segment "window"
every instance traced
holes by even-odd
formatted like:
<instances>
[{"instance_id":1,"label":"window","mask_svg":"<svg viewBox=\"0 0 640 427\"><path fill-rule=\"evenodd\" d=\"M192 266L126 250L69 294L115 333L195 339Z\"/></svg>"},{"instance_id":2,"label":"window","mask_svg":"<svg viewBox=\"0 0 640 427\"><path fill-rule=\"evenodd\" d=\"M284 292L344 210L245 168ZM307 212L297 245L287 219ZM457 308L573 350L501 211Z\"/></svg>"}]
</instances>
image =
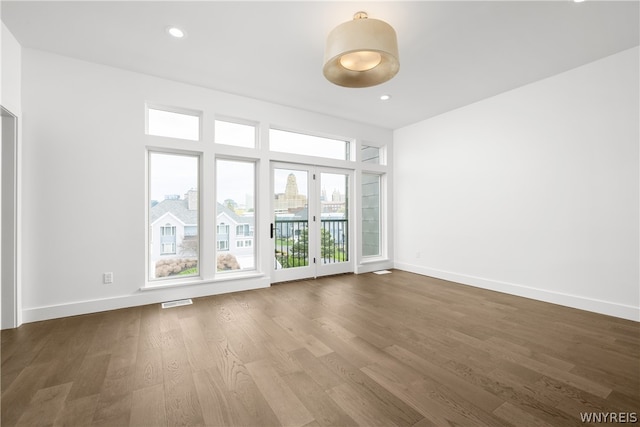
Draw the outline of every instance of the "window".
<instances>
[{"instance_id":1,"label":"window","mask_svg":"<svg viewBox=\"0 0 640 427\"><path fill-rule=\"evenodd\" d=\"M376 174L362 173L362 254L364 257L371 256L381 256L381 200L380 196L381 188L381 176Z\"/></svg>"},{"instance_id":2,"label":"window","mask_svg":"<svg viewBox=\"0 0 640 427\"><path fill-rule=\"evenodd\" d=\"M216 162L217 203L218 245L218 251L227 251L223 254L217 253L217 271L239 271L255 269L255 252L252 244L246 245L246 237L252 236L255 225L255 162L219 159ZM230 229L235 231L235 235L229 236L229 222L236 228ZM226 239L226 244L220 243ZM224 240L221 235L225 235ZM224 229L220 228L224 225Z\"/></svg>"},{"instance_id":3,"label":"window","mask_svg":"<svg viewBox=\"0 0 640 427\"><path fill-rule=\"evenodd\" d=\"M239 236L250 236L254 235L249 224L245 224L243 225L238 225L236 228L236 235Z\"/></svg>"},{"instance_id":4,"label":"window","mask_svg":"<svg viewBox=\"0 0 640 427\"><path fill-rule=\"evenodd\" d=\"M175 236L175 232L176 228L175 226L168 225L166 226L161 227L161 236Z\"/></svg>"},{"instance_id":5,"label":"window","mask_svg":"<svg viewBox=\"0 0 640 427\"><path fill-rule=\"evenodd\" d=\"M158 152L149 151L149 168L148 196L149 216L148 220L150 233L148 247L148 275L150 280L198 275L199 247L198 229L199 225L198 194L199 172L199 156L189 154Z\"/></svg>"},{"instance_id":6,"label":"window","mask_svg":"<svg viewBox=\"0 0 640 427\"><path fill-rule=\"evenodd\" d=\"M176 240L175 236L176 232L176 227L169 224L165 225L160 228L161 242L161 255L167 255L176 253Z\"/></svg>"},{"instance_id":7,"label":"window","mask_svg":"<svg viewBox=\"0 0 640 427\"><path fill-rule=\"evenodd\" d=\"M215 143L236 146L240 147L255 148L256 144L256 128L255 126L231 122L219 120L215 120Z\"/></svg>"},{"instance_id":8,"label":"window","mask_svg":"<svg viewBox=\"0 0 640 427\"><path fill-rule=\"evenodd\" d=\"M326 138L291 132L274 129L270 129L269 145L272 151L320 157L343 160L349 160L349 141Z\"/></svg>"},{"instance_id":9,"label":"window","mask_svg":"<svg viewBox=\"0 0 640 427\"><path fill-rule=\"evenodd\" d=\"M175 254L176 252L176 244L174 243L162 243L162 247L161 254L164 255L171 254Z\"/></svg>"},{"instance_id":10,"label":"window","mask_svg":"<svg viewBox=\"0 0 640 427\"><path fill-rule=\"evenodd\" d=\"M363 145L361 149L361 161L365 163L369 163L380 164L380 149L377 147Z\"/></svg>"},{"instance_id":11,"label":"window","mask_svg":"<svg viewBox=\"0 0 640 427\"><path fill-rule=\"evenodd\" d=\"M147 106L147 134L151 135L183 139L196 141L200 140L200 121L201 113L193 111L183 110L180 112L172 111L177 109Z\"/></svg>"}]
</instances>

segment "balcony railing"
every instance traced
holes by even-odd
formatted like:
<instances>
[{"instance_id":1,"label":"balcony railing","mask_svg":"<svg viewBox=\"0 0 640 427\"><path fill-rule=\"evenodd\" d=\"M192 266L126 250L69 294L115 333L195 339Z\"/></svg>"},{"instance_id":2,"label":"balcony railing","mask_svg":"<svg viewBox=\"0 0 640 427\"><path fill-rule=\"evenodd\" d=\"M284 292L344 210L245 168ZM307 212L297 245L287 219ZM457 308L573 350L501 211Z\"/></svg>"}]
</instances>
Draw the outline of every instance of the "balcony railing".
<instances>
[{"instance_id":1,"label":"balcony railing","mask_svg":"<svg viewBox=\"0 0 640 427\"><path fill-rule=\"evenodd\" d=\"M275 269L298 267L309 265L308 235L308 220L275 220ZM321 219L320 261L324 264L343 262L348 261L348 219Z\"/></svg>"}]
</instances>

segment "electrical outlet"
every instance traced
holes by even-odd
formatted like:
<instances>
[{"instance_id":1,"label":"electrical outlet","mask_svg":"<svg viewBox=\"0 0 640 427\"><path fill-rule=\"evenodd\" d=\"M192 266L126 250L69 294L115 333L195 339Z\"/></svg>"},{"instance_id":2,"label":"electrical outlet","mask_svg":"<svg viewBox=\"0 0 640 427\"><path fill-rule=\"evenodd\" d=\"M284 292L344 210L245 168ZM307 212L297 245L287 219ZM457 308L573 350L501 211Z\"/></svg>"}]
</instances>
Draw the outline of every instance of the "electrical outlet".
<instances>
[{"instance_id":1,"label":"electrical outlet","mask_svg":"<svg viewBox=\"0 0 640 427\"><path fill-rule=\"evenodd\" d=\"M103 273L103 284L112 284L113 282L113 273L111 272L105 272L107 273Z\"/></svg>"}]
</instances>

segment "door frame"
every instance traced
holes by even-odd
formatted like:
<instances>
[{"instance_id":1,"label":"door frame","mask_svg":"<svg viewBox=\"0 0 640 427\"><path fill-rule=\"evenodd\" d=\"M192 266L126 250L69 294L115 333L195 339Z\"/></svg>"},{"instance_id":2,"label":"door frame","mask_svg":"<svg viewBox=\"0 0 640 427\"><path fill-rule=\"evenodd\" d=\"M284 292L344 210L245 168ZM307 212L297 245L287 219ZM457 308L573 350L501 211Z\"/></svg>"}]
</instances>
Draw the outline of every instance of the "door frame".
<instances>
[{"instance_id":1,"label":"door frame","mask_svg":"<svg viewBox=\"0 0 640 427\"><path fill-rule=\"evenodd\" d=\"M300 170L308 173L308 196L307 200L308 218L308 252L309 262L308 266L283 269L278 269L275 262L271 262L271 283L314 278L327 275L355 272L355 257L354 230L355 212L353 204L355 170L311 165L301 163L272 161L270 165L270 192L274 192L275 177L274 170L281 169ZM322 263L320 255L321 225L321 177L322 173L347 175L346 197L347 215L347 261L343 262L326 264ZM272 194L270 211L272 228L270 232L271 248L271 254L275 253L276 243L273 225L275 220L275 199Z\"/></svg>"},{"instance_id":2,"label":"door frame","mask_svg":"<svg viewBox=\"0 0 640 427\"><path fill-rule=\"evenodd\" d=\"M19 219L18 210L18 118L4 107L0 105L0 110L2 122L2 137L1 160L2 164L1 189L1 203L2 207L1 224L1 248L0 252L1 264L1 284L0 329L16 328L20 323L18 277L18 223Z\"/></svg>"}]
</instances>

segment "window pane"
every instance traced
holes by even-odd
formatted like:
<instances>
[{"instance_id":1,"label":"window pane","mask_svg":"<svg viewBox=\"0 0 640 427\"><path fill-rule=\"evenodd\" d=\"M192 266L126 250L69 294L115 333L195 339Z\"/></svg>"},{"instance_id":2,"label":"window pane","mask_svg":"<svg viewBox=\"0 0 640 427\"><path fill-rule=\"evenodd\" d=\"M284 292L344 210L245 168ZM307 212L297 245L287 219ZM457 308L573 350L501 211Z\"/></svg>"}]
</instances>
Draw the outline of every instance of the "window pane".
<instances>
[{"instance_id":1,"label":"window pane","mask_svg":"<svg viewBox=\"0 0 640 427\"><path fill-rule=\"evenodd\" d=\"M273 172L274 222L275 253L274 262L275 269L282 269L304 267L309 265L309 228L308 223L309 213L308 208L309 184L309 173L305 170L301 170L274 168Z\"/></svg>"},{"instance_id":2,"label":"window pane","mask_svg":"<svg viewBox=\"0 0 640 427\"><path fill-rule=\"evenodd\" d=\"M200 116L196 114L185 114L166 111L148 107L148 134L152 135L192 140L200 140Z\"/></svg>"},{"instance_id":3,"label":"window pane","mask_svg":"<svg viewBox=\"0 0 640 427\"><path fill-rule=\"evenodd\" d=\"M215 143L251 148L255 148L256 132L256 128L253 126L217 120L215 122Z\"/></svg>"},{"instance_id":4,"label":"window pane","mask_svg":"<svg viewBox=\"0 0 640 427\"><path fill-rule=\"evenodd\" d=\"M253 241L255 237L255 164L252 162L225 160L218 159L216 163L217 201L217 225L216 246L217 250L216 259L218 272L239 270L238 271L255 269L255 254Z\"/></svg>"},{"instance_id":5,"label":"window pane","mask_svg":"<svg viewBox=\"0 0 640 427\"><path fill-rule=\"evenodd\" d=\"M270 150L280 152L344 160L348 160L349 143L347 141L325 138L274 129L270 129Z\"/></svg>"},{"instance_id":6,"label":"window pane","mask_svg":"<svg viewBox=\"0 0 640 427\"><path fill-rule=\"evenodd\" d=\"M363 256L381 256L380 204L380 175L362 173L362 226Z\"/></svg>"},{"instance_id":7,"label":"window pane","mask_svg":"<svg viewBox=\"0 0 640 427\"><path fill-rule=\"evenodd\" d=\"M345 262L349 260L348 211L348 175L344 174L328 173L322 172L320 176L321 194L320 198L321 202L321 259L323 264Z\"/></svg>"},{"instance_id":8,"label":"window pane","mask_svg":"<svg viewBox=\"0 0 640 427\"><path fill-rule=\"evenodd\" d=\"M362 162L369 163L380 164L380 149L377 147L367 146L363 145L361 149L361 154Z\"/></svg>"},{"instance_id":9,"label":"window pane","mask_svg":"<svg viewBox=\"0 0 640 427\"><path fill-rule=\"evenodd\" d=\"M198 229L199 217L198 203L199 161L198 156L149 152L149 224L150 228L149 251L149 278L153 279L182 277L198 275L199 245Z\"/></svg>"}]
</instances>

